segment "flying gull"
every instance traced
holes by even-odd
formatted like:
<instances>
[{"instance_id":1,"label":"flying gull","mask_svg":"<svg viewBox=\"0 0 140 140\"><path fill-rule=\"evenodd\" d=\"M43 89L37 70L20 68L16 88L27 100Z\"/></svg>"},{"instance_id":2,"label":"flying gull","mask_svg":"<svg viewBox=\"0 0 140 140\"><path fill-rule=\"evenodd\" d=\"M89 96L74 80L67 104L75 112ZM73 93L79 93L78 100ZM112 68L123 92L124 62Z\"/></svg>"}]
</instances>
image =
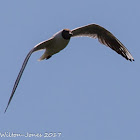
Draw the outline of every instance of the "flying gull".
<instances>
[{"instance_id":1,"label":"flying gull","mask_svg":"<svg viewBox=\"0 0 140 140\"><path fill-rule=\"evenodd\" d=\"M14 85L11 95L6 108L5 111L5 113L10 103L18 85L24 70L30 57L32 53L41 50L45 50L44 54L41 56L39 60L49 59L53 55L64 49L68 44L72 36L73 37L85 37L98 38L99 42L109 47L115 51L126 59L132 61L134 61L134 59L130 53L124 45L110 32L104 28L96 24L90 24L88 25L76 28L72 30L66 29L64 29L60 31L55 34L49 39L38 44L33 48L30 51L27 55L23 63L21 68Z\"/></svg>"}]
</instances>

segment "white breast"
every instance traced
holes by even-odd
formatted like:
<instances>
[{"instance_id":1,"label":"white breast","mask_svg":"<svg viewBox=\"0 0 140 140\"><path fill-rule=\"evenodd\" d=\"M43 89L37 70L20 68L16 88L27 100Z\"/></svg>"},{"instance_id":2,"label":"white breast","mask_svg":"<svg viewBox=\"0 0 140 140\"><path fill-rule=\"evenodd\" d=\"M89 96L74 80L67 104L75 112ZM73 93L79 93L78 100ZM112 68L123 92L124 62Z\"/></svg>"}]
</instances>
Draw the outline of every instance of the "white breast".
<instances>
[{"instance_id":1,"label":"white breast","mask_svg":"<svg viewBox=\"0 0 140 140\"><path fill-rule=\"evenodd\" d=\"M47 58L57 53L66 47L70 40L67 40L63 38L61 34L63 32L61 31L60 31L54 35L51 39L51 43L47 46L45 51L43 55L40 57L39 61Z\"/></svg>"},{"instance_id":2,"label":"white breast","mask_svg":"<svg viewBox=\"0 0 140 140\"><path fill-rule=\"evenodd\" d=\"M60 31L54 35L53 38L53 44L51 46L48 50L49 55L53 55L53 54L57 53L66 47L70 40L67 40L62 37L62 31Z\"/></svg>"}]
</instances>

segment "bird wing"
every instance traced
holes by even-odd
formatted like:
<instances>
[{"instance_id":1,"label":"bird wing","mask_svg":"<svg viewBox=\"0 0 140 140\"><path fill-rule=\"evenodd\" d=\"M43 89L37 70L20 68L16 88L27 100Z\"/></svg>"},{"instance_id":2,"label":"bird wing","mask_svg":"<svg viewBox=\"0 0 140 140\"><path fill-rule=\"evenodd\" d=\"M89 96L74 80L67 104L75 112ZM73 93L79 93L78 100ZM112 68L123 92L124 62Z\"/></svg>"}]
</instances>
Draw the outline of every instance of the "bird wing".
<instances>
[{"instance_id":1,"label":"bird wing","mask_svg":"<svg viewBox=\"0 0 140 140\"><path fill-rule=\"evenodd\" d=\"M11 95L6 108L5 111L5 113L10 103L15 92L20 80L24 70L30 57L33 52L38 51L43 49L47 49L47 48L50 44L52 40L53 39L48 39L50 40L44 41L42 42L37 45L32 49L30 51L27 55L23 63L19 73L15 82L13 88Z\"/></svg>"},{"instance_id":2,"label":"bird wing","mask_svg":"<svg viewBox=\"0 0 140 140\"><path fill-rule=\"evenodd\" d=\"M134 61L134 59L130 53L127 49L114 35L104 28L96 24L91 24L89 25L77 28L72 30L72 35L73 33L72 37L85 36L93 38L98 38L99 42L109 47L128 60L133 61Z\"/></svg>"}]
</instances>

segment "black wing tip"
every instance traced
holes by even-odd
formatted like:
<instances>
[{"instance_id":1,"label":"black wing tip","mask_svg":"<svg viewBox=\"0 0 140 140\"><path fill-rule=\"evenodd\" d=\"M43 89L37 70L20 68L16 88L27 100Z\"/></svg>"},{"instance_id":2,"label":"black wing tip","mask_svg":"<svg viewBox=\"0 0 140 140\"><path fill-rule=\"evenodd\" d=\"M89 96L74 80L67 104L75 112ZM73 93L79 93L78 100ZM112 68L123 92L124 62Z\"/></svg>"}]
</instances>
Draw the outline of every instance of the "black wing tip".
<instances>
[{"instance_id":1,"label":"black wing tip","mask_svg":"<svg viewBox=\"0 0 140 140\"><path fill-rule=\"evenodd\" d=\"M9 106L11 100L10 99L4 112L5 114Z\"/></svg>"},{"instance_id":2,"label":"black wing tip","mask_svg":"<svg viewBox=\"0 0 140 140\"><path fill-rule=\"evenodd\" d=\"M135 61L134 58L128 58L130 59L126 59L132 62Z\"/></svg>"},{"instance_id":3,"label":"black wing tip","mask_svg":"<svg viewBox=\"0 0 140 140\"><path fill-rule=\"evenodd\" d=\"M5 114L8 108L8 106L7 106L4 112Z\"/></svg>"},{"instance_id":4,"label":"black wing tip","mask_svg":"<svg viewBox=\"0 0 140 140\"><path fill-rule=\"evenodd\" d=\"M132 62L136 60L133 59L126 59Z\"/></svg>"},{"instance_id":5,"label":"black wing tip","mask_svg":"<svg viewBox=\"0 0 140 140\"><path fill-rule=\"evenodd\" d=\"M13 96L14 95L12 95L9 100L5 110L4 112L5 114L8 108L10 103Z\"/></svg>"}]
</instances>

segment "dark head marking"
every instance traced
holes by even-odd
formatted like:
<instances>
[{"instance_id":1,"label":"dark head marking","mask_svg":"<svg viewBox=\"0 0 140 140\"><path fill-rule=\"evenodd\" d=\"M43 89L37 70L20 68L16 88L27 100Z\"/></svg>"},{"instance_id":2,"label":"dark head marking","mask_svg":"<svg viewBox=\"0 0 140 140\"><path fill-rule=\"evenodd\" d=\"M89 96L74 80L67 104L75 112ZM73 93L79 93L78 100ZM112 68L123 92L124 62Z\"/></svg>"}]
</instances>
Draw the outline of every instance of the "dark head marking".
<instances>
[{"instance_id":1,"label":"dark head marking","mask_svg":"<svg viewBox=\"0 0 140 140\"><path fill-rule=\"evenodd\" d=\"M63 29L62 33L62 37L67 40L69 40L71 38L72 34L71 30L67 29Z\"/></svg>"}]
</instances>

